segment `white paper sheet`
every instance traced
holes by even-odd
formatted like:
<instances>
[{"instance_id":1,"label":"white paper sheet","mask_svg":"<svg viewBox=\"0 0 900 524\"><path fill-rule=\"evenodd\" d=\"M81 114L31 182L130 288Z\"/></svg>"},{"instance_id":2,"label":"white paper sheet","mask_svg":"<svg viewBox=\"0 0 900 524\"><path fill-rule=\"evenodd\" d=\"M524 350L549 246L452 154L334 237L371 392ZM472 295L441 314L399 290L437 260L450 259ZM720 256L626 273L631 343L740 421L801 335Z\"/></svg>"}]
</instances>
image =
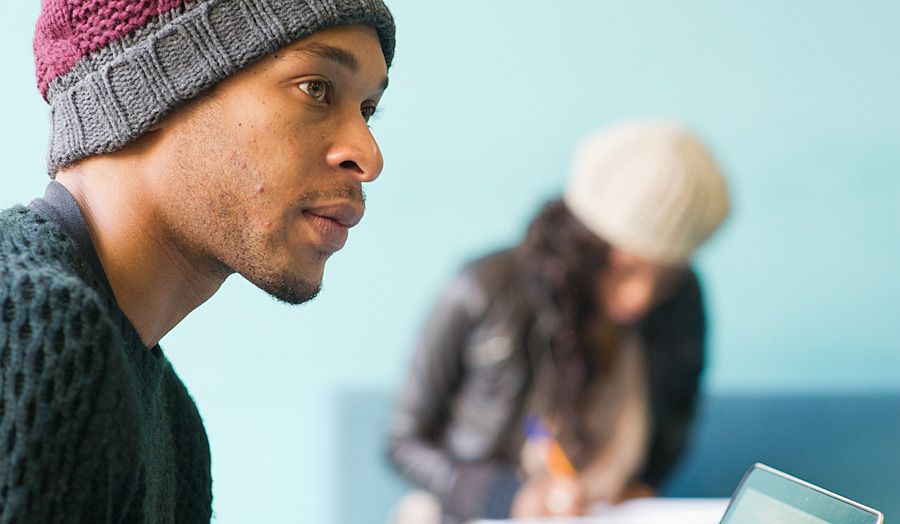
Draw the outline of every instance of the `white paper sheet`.
<instances>
[{"instance_id":1,"label":"white paper sheet","mask_svg":"<svg viewBox=\"0 0 900 524\"><path fill-rule=\"evenodd\" d=\"M566 523L579 524L718 524L728 505L729 499L695 499L649 498L632 500L616 506L598 505L592 508L591 516L575 518L500 520L481 520L474 524L483 524L511 523L522 524L562 524Z\"/></svg>"}]
</instances>

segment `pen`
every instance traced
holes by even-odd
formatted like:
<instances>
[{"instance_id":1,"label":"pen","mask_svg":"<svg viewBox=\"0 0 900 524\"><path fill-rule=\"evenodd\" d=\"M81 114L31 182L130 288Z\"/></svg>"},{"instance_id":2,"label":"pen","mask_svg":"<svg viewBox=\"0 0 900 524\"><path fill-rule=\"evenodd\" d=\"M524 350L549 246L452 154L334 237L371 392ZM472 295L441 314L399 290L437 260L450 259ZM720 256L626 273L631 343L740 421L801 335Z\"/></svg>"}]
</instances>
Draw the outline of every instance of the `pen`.
<instances>
[{"instance_id":1,"label":"pen","mask_svg":"<svg viewBox=\"0 0 900 524\"><path fill-rule=\"evenodd\" d=\"M548 471L552 476L559 477L573 477L577 476L577 472L560 444L553 435L546 423L539 416L531 416L526 420L525 429L526 438L530 441L535 443L544 451L543 460Z\"/></svg>"}]
</instances>

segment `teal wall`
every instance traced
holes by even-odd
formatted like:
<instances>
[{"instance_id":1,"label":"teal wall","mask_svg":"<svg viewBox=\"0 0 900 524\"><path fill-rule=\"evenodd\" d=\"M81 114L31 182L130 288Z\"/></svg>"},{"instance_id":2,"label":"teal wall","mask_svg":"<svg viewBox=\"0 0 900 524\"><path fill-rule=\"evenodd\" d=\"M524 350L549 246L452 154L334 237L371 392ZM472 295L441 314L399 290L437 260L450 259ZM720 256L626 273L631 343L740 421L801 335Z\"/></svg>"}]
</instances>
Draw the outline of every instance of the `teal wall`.
<instances>
[{"instance_id":1,"label":"teal wall","mask_svg":"<svg viewBox=\"0 0 900 524\"><path fill-rule=\"evenodd\" d=\"M382 116L373 126L386 156L386 171L369 190L369 210L345 249L329 262L323 295L313 303L295 309L280 305L236 277L228 280L222 291L163 340L163 347L195 397L206 422L212 445L216 522L328 522L333 516L335 398L347 389L392 389L401 379L415 333L442 284L463 260L519 238L528 219L544 200L560 190L573 142L598 126L636 115L666 115L684 120L708 138L734 184L734 217L700 256L714 326L706 385L717 390L798 390L879 391L900 389L900 90L900 2L745 1L631 2L500 0L435 1L390 0L398 23L398 51ZM42 193L47 112L34 86L30 39L38 1L0 3L0 56L4 68L0 88L0 208L25 201Z\"/></svg>"}]
</instances>

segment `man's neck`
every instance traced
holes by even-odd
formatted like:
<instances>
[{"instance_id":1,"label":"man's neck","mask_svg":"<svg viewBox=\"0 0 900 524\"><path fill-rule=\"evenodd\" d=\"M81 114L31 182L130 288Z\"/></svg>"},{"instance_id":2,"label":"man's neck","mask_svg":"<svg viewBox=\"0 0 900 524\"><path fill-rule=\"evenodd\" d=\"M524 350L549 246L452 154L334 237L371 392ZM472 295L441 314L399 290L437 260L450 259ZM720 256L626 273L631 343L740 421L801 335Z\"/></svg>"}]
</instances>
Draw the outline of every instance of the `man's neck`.
<instances>
[{"instance_id":1,"label":"man's neck","mask_svg":"<svg viewBox=\"0 0 900 524\"><path fill-rule=\"evenodd\" d=\"M59 173L57 179L74 197L83 215L91 239L119 306L134 326L147 347L152 347L194 309L211 297L221 285L228 274L213 263L203 260L202 254L189 252L172 237L156 209L157 203L150 197L140 173L128 173L136 166L118 165L109 161L90 162L86 165L79 165Z\"/></svg>"}]
</instances>

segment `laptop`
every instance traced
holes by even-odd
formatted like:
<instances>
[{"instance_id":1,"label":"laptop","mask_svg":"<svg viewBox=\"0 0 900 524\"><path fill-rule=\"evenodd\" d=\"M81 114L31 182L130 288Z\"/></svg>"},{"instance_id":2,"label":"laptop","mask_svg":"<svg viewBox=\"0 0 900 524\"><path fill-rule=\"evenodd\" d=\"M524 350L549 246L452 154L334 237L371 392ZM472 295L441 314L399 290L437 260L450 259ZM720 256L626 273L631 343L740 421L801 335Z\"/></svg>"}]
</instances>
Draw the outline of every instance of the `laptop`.
<instances>
[{"instance_id":1,"label":"laptop","mask_svg":"<svg viewBox=\"0 0 900 524\"><path fill-rule=\"evenodd\" d=\"M879 512L762 464L755 464L744 476L737 488L723 517L719 524L883 524L883 515Z\"/></svg>"}]
</instances>

